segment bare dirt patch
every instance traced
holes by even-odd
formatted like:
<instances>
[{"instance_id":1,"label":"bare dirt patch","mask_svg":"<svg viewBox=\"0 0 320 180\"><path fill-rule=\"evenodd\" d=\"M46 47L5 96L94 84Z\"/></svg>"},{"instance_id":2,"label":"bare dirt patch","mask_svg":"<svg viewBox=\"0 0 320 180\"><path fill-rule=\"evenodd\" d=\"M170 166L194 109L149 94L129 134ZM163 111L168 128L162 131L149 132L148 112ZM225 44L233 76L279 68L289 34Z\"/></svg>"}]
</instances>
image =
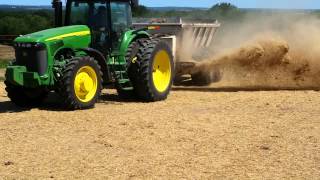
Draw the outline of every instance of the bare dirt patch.
<instances>
[{"instance_id":1,"label":"bare dirt patch","mask_svg":"<svg viewBox=\"0 0 320 180\"><path fill-rule=\"evenodd\" d=\"M0 45L0 60L9 60L14 59L14 49L12 47L3 45Z\"/></svg>"},{"instance_id":2,"label":"bare dirt patch","mask_svg":"<svg viewBox=\"0 0 320 180\"><path fill-rule=\"evenodd\" d=\"M1 83L0 88L0 177L6 179L44 179L48 178L67 179L102 179L107 178L124 179L131 178L146 179L150 178L171 179L187 178L192 179L251 179L315 179L320 177L320 119L320 97L318 92L312 91L228 92L219 92L219 89L187 89L183 87L174 90L167 101L154 103L125 102L114 95L114 91L105 91L101 102L97 104L96 108L90 110L67 112L57 109L58 105L54 97L48 100L43 107L28 110L17 108L9 102L4 91L4 87Z\"/></svg>"},{"instance_id":3,"label":"bare dirt patch","mask_svg":"<svg viewBox=\"0 0 320 180\"><path fill-rule=\"evenodd\" d=\"M2 78L3 80L5 76L5 69L0 69L0 82Z\"/></svg>"}]
</instances>

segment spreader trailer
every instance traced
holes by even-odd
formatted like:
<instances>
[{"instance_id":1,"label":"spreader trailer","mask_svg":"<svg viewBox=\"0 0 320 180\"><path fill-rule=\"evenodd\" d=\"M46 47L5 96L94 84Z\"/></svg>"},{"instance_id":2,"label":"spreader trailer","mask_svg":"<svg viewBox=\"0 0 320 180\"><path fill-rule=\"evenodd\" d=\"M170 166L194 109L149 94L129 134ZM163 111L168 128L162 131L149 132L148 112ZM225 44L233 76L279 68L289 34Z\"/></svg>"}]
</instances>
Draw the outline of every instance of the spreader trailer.
<instances>
[{"instance_id":1,"label":"spreader trailer","mask_svg":"<svg viewBox=\"0 0 320 180\"><path fill-rule=\"evenodd\" d=\"M211 47L214 39L214 36L218 29L221 25L218 21L214 19L199 23L192 20L185 20L181 18L137 18L133 24L133 29L140 29L149 27L149 30L147 32L153 36L159 37L167 43L171 47L173 54L175 65L175 80L177 81L181 80L182 76L187 75L191 75L190 72L197 62L192 60L193 52L201 52L201 50Z\"/></svg>"}]
</instances>

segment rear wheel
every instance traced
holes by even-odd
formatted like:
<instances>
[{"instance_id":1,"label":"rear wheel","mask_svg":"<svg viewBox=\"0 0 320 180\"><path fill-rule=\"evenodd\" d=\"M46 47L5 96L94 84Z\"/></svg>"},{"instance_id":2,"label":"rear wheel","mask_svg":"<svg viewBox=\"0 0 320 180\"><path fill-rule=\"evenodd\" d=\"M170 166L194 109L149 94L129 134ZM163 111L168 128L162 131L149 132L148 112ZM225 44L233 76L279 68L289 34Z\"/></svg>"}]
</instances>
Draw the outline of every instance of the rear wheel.
<instances>
[{"instance_id":1,"label":"rear wheel","mask_svg":"<svg viewBox=\"0 0 320 180\"><path fill-rule=\"evenodd\" d=\"M140 47L146 46L145 45L148 40L148 39L143 38L132 42L128 47L125 58L126 60L127 65L126 69L130 80L133 84L135 84L138 71L139 67L137 54L138 54ZM119 95L125 98L130 98L135 96L136 94L134 90L123 90L121 86L122 85L116 84L116 87L118 94Z\"/></svg>"},{"instance_id":2,"label":"rear wheel","mask_svg":"<svg viewBox=\"0 0 320 180\"><path fill-rule=\"evenodd\" d=\"M158 101L166 99L171 89L173 80L174 72L174 66L172 53L170 47L164 42L157 40L151 40L146 43L146 46L140 47L138 54L138 59L140 64L136 82L135 83L135 88L136 92L139 96L141 98L146 101Z\"/></svg>"},{"instance_id":3,"label":"rear wheel","mask_svg":"<svg viewBox=\"0 0 320 180\"><path fill-rule=\"evenodd\" d=\"M6 90L11 101L18 106L23 107L29 107L41 104L46 97L47 97L49 91L43 88L28 88L20 86L14 85L7 81L5 81L6 88L4 89Z\"/></svg>"},{"instance_id":4,"label":"rear wheel","mask_svg":"<svg viewBox=\"0 0 320 180\"><path fill-rule=\"evenodd\" d=\"M102 85L102 73L98 64L93 58L89 57L81 57L75 58L70 60L67 64L65 68L62 72L63 72L62 76L59 82L59 92L62 97L64 101L65 106L69 109L85 109L94 107L95 104L99 98L101 93Z\"/></svg>"}]
</instances>

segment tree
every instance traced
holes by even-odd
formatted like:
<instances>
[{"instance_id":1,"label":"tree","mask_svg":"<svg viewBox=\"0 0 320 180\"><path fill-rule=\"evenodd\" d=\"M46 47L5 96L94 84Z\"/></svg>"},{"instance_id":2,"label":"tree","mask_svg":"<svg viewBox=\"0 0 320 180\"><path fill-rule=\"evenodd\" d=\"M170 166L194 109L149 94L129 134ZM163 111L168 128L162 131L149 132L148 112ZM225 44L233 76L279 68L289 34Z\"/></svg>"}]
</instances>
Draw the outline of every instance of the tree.
<instances>
[{"instance_id":1,"label":"tree","mask_svg":"<svg viewBox=\"0 0 320 180\"><path fill-rule=\"evenodd\" d=\"M28 27L23 19L12 17L8 17L8 16L0 19L0 34L9 35L18 35L27 33L27 31Z\"/></svg>"},{"instance_id":2,"label":"tree","mask_svg":"<svg viewBox=\"0 0 320 180\"><path fill-rule=\"evenodd\" d=\"M138 17L142 17L147 15L151 12L149 10L146 6L140 5L138 6L133 8L133 16Z\"/></svg>"},{"instance_id":3,"label":"tree","mask_svg":"<svg viewBox=\"0 0 320 180\"><path fill-rule=\"evenodd\" d=\"M221 21L236 21L242 18L244 13L238 8L234 5L230 3L219 3L213 6L207 11L209 15L207 16L212 17L213 17L220 20Z\"/></svg>"},{"instance_id":4,"label":"tree","mask_svg":"<svg viewBox=\"0 0 320 180\"><path fill-rule=\"evenodd\" d=\"M51 27L50 21L44 17L43 17L36 15L29 15L27 14L23 17L17 17L7 16L0 18L0 34L3 35L17 35L26 34L34 32L41 30L47 29Z\"/></svg>"},{"instance_id":5,"label":"tree","mask_svg":"<svg viewBox=\"0 0 320 180\"><path fill-rule=\"evenodd\" d=\"M211 7L209 11L218 11L223 12L225 13L235 11L239 9L234 5L230 3L219 3Z\"/></svg>"},{"instance_id":6,"label":"tree","mask_svg":"<svg viewBox=\"0 0 320 180\"><path fill-rule=\"evenodd\" d=\"M43 17L36 15L28 15L25 17L25 21L29 27L30 31L31 32L35 32L41 30L47 29L50 28L50 22L44 17Z\"/></svg>"}]
</instances>

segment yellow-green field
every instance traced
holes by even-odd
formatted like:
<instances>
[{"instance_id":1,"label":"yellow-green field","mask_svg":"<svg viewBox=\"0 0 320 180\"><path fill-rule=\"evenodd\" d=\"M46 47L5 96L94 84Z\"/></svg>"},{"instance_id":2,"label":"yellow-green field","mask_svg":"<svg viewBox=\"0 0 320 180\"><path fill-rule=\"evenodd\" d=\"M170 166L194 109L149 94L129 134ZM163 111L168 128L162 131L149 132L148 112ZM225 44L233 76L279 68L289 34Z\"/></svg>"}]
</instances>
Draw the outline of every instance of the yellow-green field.
<instances>
[{"instance_id":1,"label":"yellow-green field","mask_svg":"<svg viewBox=\"0 0 320 180\"><path fill-rule=\"evenodd\" d=\"M3 45L0 44L0 60L10 60L14 58L14 51L12 47Z\"/></svg>"},{"instance_id":2,"label":"yellow-green field","mask_svg":"<svg viewBox=\"0 0 320 180\"><path fill-rule=\"evenodd\" d=\"M113 90L104 91L101 101L91 110L67 112L59 108L59 98L51 96L42 107L31 109L20 109L11 104L6 96L3 83L0 87L0 179L106 179L110 178L119 179L316 179L320 177L320 93L315 91L221 92L217 89L192 89L180 88L173 91L167 101L154 103L142 103L119 99Z\"/></svg>"}]
</instances>

